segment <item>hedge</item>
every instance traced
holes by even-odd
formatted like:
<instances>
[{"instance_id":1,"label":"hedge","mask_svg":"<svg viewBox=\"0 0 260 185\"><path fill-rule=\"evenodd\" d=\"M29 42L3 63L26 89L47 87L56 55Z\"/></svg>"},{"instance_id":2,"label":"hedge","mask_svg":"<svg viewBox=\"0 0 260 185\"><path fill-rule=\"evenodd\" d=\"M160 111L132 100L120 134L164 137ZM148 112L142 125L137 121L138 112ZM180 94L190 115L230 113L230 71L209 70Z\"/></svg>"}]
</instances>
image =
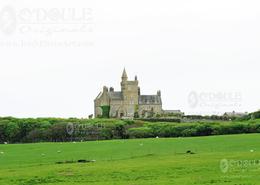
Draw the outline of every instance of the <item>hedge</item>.
<instances>
[{"instance_id":1,"label":"hedge","mask_svg":"<svg viewBox=\"0 0 260 185\"><path fill-rule=\"evenodd\" d=\"M144 122L140 120L124 120L102 119L92 119L88 120L86 119L68 118L70 119L55 118L19 119L10 117L2 118L0 116L0 144L5 142L12 143L37 142L45 142L78 141L93 140L116 139L141 138L158 137L180 137L203 136L216 135L250 133L260 133L260 120L258 119L241 122L234 121L199 123L186 123L152 122Z\"/></svg>"}]
</instances>

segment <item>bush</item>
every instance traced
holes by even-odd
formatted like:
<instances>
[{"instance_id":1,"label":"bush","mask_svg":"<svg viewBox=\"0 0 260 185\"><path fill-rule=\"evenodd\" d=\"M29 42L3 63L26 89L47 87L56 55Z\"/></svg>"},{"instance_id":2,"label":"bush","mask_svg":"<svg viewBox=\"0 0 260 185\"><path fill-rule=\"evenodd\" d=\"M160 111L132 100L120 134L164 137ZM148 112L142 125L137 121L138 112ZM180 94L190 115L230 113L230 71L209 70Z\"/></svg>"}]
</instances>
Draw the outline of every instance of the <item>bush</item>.
<instances>
[{"instance_id":1,"label":"bush","mask_svg":"<svg viewBox=\"0 0 260 185\"><path fill-rule=\"evenodd\" d=\"M213 129L212 125L202 124L198 124L200 125L197 125L195 129L196 131L196 136L207 136L212 135L214 130Z\"/></svg>"},{"instance_id":2,"label":"bush","mask_svg":"<svg viewBox=\"0 0 260 185\"><path fill-rule=\"evenodd\" d=\"M111 128L105 128L101 129L101 138L104 139L112 139L113 137L113 132Z\"/></svg>"},{"instance_id":3,"label":"bush","mask_svg":"<svg viewBox=\"0 0 260 185\"><path fill-rule=\"evenodd\" d=\"M128 131L129 138L143 138L154 137L151 131L153 131L150 128L146 127L141 127L139 128L132 128L128 130Z\"/></svg>"},{"instance_id":4,"label":"bush","mask_svg":"<svg viewBox=\"0 0 260 185\"><path fill-rule=\"evenodd\" d=\"M115 125L114 138L120 139L124 139L128 138L127 131L126 127L124 123L116 123Z\"/></svg>"},{"instance_id":5,"label":"bush","mask_svg":"<svg viewBox=\"0 0 260 185\"><path fill-rule=\"evenodd\" d=\"M105 119L92 119L90 120L86 119L68 118L70 119L55 118L19 119L10 117L0 118L0 143L7 142L11 143L26 142L46 142L75 141L88 140L111 139L143 138L160 136L158 137L183 137L200 136L247 133L260 133L260 119L251 119L247 121L211 122L209 123L205 121L201 123L197 122L187 123L165 122L156 122L162 119L153 119L156 121L152 122L150 118L148 122L140 120L127 120ZM72 123L74 128L73 133L69 133L67 129L68 123ZM253 114L257 117L258 113Z\"/></svg>"},{"instance_id":6,"label":"bush","mask_svg":"<svg viewBox=\"0 0 260 185\"><path fill-rule=\"evenodd\" d=\"M181 121L181 119L179 118L163 118L157 117L159 118L142 118L137 120L152 122L169 122L180 123Z\"/></svg>"},{"instance_id":7,"label":"bush","mask_svg":"<svg viewBox=\"0 0 260 185\"><path fill-rule=\"evenodd\" d=\"M181 133L181 134L183 137L187 137L196 136L197 134L197 130L194 128L186 128L188 129L184 129Z\"/></svg>"},{"instance_id":8,"label":"bush","mask_svg":"<svg viewBox=\"0 0 260 185\"><path fill-rule=\"evenodd\" d=\"M48 138L46 130L37 129L33 129L35 130L30 131L26 137L26 142L39 142L46 141L47 137Z\"/></svg>"}]
</instances>

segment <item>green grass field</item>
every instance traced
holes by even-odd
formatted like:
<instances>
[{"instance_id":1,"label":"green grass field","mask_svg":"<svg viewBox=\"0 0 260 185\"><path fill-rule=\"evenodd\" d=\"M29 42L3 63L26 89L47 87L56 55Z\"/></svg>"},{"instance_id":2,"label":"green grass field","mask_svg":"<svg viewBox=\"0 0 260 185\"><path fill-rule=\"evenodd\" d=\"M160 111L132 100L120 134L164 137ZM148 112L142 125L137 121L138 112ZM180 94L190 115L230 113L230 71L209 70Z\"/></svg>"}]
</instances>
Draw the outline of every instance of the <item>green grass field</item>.
<instances>
[{"instance_id":1,"label":"green grass field","mask_svg":"<svg viewBox=\"0 0 260 185\"><path fill-rule=\"evenodd\" d=\"M155 185L162 184L191 185L189 184L203 185L214 184L219 185L223 184L228 185L247 185L260 184L260 162L260 134L246 134L242 135L236 135L184 138L137 139L133 140L123 140L101 141L77 143L54 143L20 144L0 145L0 185L33 185L37 184L52 185L56 184L61 185L81 184L106 185L111 184L126 185ZM57 164L55 162L73 160L75 161L80 159L95 160L97 162L85 163ZM187 154L188 149L196 154ZM221 166L220 163L222 159L226 159Z\"/></svg>"}]
</instances>

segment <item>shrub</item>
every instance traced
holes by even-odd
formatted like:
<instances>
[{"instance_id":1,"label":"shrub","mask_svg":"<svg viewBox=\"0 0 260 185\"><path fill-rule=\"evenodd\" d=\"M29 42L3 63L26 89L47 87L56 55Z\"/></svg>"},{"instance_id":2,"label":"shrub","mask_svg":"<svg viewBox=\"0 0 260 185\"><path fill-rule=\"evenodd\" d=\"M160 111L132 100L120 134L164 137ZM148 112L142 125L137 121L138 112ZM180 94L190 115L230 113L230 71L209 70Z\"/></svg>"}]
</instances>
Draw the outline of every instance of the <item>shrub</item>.
<instances>
[{"instance_id":1,"label":"shrub","mask_svg":"<svg viewBox=\"0 0 260 185\"><path fill-rule=\"evenodd\" d=\"M37 142L46 141L48 137L47 138L47 134L46 130L37 129L33 129L35 130L30 131L26 137L25 141L28 142Z\"/></svg>"},{"instance_id":2,"label":"shrub","mask_svg":"<svg viewBox=\"0 0 260 185\"><path fill-rule=\"evenodd\" d=\"M128 131L129 138L144 138L153 137L153 135L151 131L152 131L150 128L146 127L141 127L139 128L130 128Z\"/></svg>"},{"instance_id":3,"label":"shrub","mask_svg":"<svg viewBox=\"0 0 260 185\"><path fill-rule=\"evenodd\" d=\"M162 118L159 117L155 118L142 118L138 120L153 122L171 122L180 123L181 121L181 119L179 118Z\"/></svg>"},{"instance_id":4,"label":"shrub","mask_svg":"<svg viewBox=\"0 0 260 185\"><path fill-rule=\"evenodd\" d=\"M101 133L100 134L102 139L112 139L113 137L113 132L111 128L103 128L102 130L101 128Z\"/></svg>"},{"instance_id":5,"label":"shrub","mask_svg":"<svg viewBox=\"0 0 260 185\"><path fill-rule=\"evenodd\" d=\"M196 136L197 134L197 130L194 128L186 128L188 129L184 129L181 133L181 134L183 137L187 137Z\"/></svg>"},{"instance_id":6,"label":"shrub","mask_svg":"<svg viewBox=\"0 0 260 185\"><path fill-rule=\"evenodd\" d=\"M260 133L260 119L251 119L247 121L211 122L210 123L204 122L181 123L171 122L157 122L159 119L154 122L149 121L135 120L101 119L92 119L90 120L86 119L68 118L70 119L55 118L19 119L10 117L0 118L0 143L7 142L12 143L23 142L66 141L71 141L107 139L119 139L136 138L157 137L155 136L164 137L181 137L200 136L247 133ZM73 123L74 129L72 134L67 133L67 127L68 123ZM253 114L257 117L258 113Z\"/></svg>"}]
</instances>

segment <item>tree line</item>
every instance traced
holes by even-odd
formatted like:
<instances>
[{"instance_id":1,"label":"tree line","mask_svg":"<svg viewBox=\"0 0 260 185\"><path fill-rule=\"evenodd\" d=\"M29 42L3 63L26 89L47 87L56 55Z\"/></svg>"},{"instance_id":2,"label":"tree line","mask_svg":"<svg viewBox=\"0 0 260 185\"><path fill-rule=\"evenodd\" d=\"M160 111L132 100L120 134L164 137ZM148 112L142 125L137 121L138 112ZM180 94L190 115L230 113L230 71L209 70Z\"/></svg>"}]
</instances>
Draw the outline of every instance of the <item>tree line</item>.
<instances>
[{"instance_id":1,"label":"tree line","mask_svg":"<svg viewBox=\"0 0 260 185\"><path fill-rule=\"evenodd\" d=\"M237 120L225 121L213 120L208 122L204 120L200 122L199 120L195 122L185 123L180 122L179 120L170 122L167 120L160 119L146 120L131 120L109 119L84 119L70 118L66 119L62 118L27 118L25 119L9 117L0 117L0 143L15 143L38 142L55 142L78 141L94 140L115 139L141 138L154 137L179 137L202 136L215 135L249 133L260 133L260 111L258 111L236 119Z\"/></svg>"}]
</instances>

